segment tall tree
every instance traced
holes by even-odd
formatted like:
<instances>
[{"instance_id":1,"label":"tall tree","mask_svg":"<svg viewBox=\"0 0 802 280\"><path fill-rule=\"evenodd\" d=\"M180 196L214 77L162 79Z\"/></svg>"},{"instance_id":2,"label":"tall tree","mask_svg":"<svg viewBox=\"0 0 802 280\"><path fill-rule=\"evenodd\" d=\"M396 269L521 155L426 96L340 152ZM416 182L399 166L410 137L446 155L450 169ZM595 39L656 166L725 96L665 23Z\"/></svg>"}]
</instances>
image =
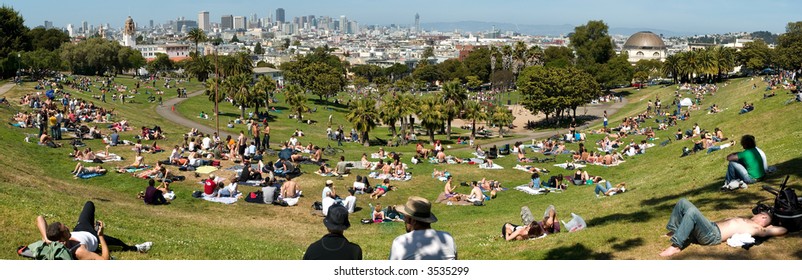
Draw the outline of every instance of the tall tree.
<instances>
[{"instance_id":1,"label":"tall tree","mask_svg":"<svg viewBox=\"0 0 802 280\"><path fill-rule=\"evenodd\" d=\"M202 82L206 81L214 69L213 62L209 58L205 56L200 56L198 53L194 52L190 54L190 59L186 63L184 68L186 72L192 76L197 77L198 81Z\"/></svg>"},{"instance_id":2,"label":"tall tree","mask_svg":"<svg viewBox=\"0 0 802 280\"><path fill-rule=\"evenodd\" d=\"M292 111L296 112L299 121L303 119L303 112L310 110L307 104L306 105L307 99L303 90L300 86L293 84L289 84L285 89L285 101L288 105Z\"/></svg>"},{"instance_id":3,"label":"tall tree","mask_svg":"<svg viewBox=\"0 0 802 280\"><path fill-rule=\"evenodd\" d=\"M200 42L204 42L208 39L205 33L202 29L197 28L193 28L187 33L186 38L187 39L195 43L195 49L194 49L197 54L198 51L198 46Z\"/></svg>"},{"instance_id":4,"label":"tall tree","mask_svg":"<svg viewBox=\"0 0 802 280\"><path fill-rule=\"evenodd\" d=\"M490 60L490 50L487 48L482 47L475 49L464 59L463 63L466 67L471 75L478 77L482 82L489 82L490 80L491 67Z\"/></svg>"},{"instance_id":5,"label":"tall tree","mask_svg":"<svg viewBox=\"0 0 802 280\"><path fill-rule=\"evenodd\" d=\"M760 40L757 40L745 43L743 48L737 54L737 61L739 65L755 71L759 71L771 65L773 61L773 57L777 57L764 41Z\"/></svg>"},{"instance_id":6,"label":"tall tree","mask_svg":"<svg viewBox=\"0 0 802 280\"><path fill-rule=\"evenodd\" d=\"M30 50L30 42L28 38L28 28L24 26L24 19L19 13L12 8L4 5L0 8L0 76L4 77L13 76L16 71L20 61L18 55L23 51Z\"/></svg>"},{"instance_id":7,"label":"tall tree","mask_svg":"<svg viewBox=\"0 0 802 280\"><path fill-rule=\"evenodd\" d=\"M711 50L714 61L713 62L718 81L722 81L722 74L732 71L735 65L735 55L733 49L720 46L716 46Z\"/></svg>"},{"instance_id":8,"label":"tall tree","mask_svg":"<svg viewBox=\"0 0 802 280\"><path fill-rule=\"evenodd\" d=\"M265 52L263 47L262 47L260 42L256 42L254 48L254 54L261 55L263 55Z\"/></svg>"},{"instance_id":9,"label":"tall tree","mask_svg":"<svg viewBox=\"0 0 802 280\"><path fill-rule=\"evenodd\" d=\"M445 119L445 115L442 108L444 106L442 97L435 95L427 95L422 98L418 104L416 114L421 122L421 126L426 129L431 144L434 145L434 135L436 130L443 126L443 123Z\"/></svg>"},{"instance_id":10,"label":"tall tree","mask_svg":"<svg viewBox=\"0 0 802 280\"><path fill-rule=\"evenodd\" d=\"M463 114L462 118L471 121L471 138L475 138L476 132L476 125L477 121L483 121L488 119L488 114L484 106L483 106L478 102L473 100L469 100L471 101L466 102L464 107Z\"/></svg>"},{"instance_id":11,"label":"tall tree","mask_svg":"<svg viewBox=\"0 0 802 280\"><path fill-rule=\"evenodd\" d=\"M447 139L451 139L451 123L459 114L464 106L464 102L468 99L467 93L460 83L458 79L446 83L443 87L442 93L444 114L447 122L446 131L447 135Z\"/></svg>"},{"instance_id":12,"label":"tall tree","mask_svg":"<svg viewBox=\"0 0 802 280\"><path fill-rule=\"evenodd\" d=\"M561 46L559 47L549 47L544 50L544 54L545 66L550 67L566 68L573 65L574 57L573 51L567 47Z\"/></svg>"},{"instance_id":13,"label":"tall tree","mask_svg":"<svg viewBox=\"0 0 802 280\"><path fill-rule=\"evenodd\" d=\"M452 80L457 79L462 82L466 82L466 78L469 74L469 71L462 62L457 59L452 58L445 61L436 65L442 75L442 79L448 81Z\"/></svg>"},{"instance_id":14,"label":"tall tree","mask_svg":"<svg viewBox=\"0 0 802 280\"><path fill-rule=\"evenodd\" d=\"M369 136L369 132L374 128L375 128L379 119L379 114L376 108L376 102L374 96L369 96L366 98L362 98L350 103L348 112L345 117L354 127L360 134L360 138L364 146L366 147L370 145Z\"/></svg>"},{"instance_id":15,"label":"tall tree","mask_svg":"<svg viewBox=\"0 0 802 280\"><path fill-rule=\"evenodd\" d=\"M496 106L490 118L493 123L498 126L499 130L499 137L502 138L504 134L503 130L505 126L508 126L513 123L514 117L511 110L504 106Z\"/></svg>"},{"instance_id":16,"label":"tall tree","mask_svg":"<svg viewBox=\"0 0 802 280\"><path fill-rule=\"evenodd\" d=\"M795 22L789 22L786 27L786 32L778 37L778 43L776 48L776 52L778 55L780 64L787 69L799 70L802 69L802 21Z\"/></svg>"},{"instance_id":17,"label":"tall tree","mask_svg":"<svg viewBox=\"0 0 802 280\"><path fill-rule=\"evenodd\" d=\"M37 27L28 31L27 36L30 40L31 45L33 50L40 49L44 49L50 51L56 50L64 43L69 42L70 39L68 34L58 29L50 28L52 29L46 29L43 27Z\"/></svg>"},{"instance_id":18,"label":"tall tree","mask_svg":"<svg viewBox=\"0 0 802 280\"><path fill-rule=\"evenodd\" d=\"M260 105L264 104L265 108L268 108L271 99L272 93L277 89L276 82L270 77L265 75L261 75L253 87L252 91L255 96L255 101L254 105L256 114L258 115ZM266 110L268 113L269 115L269 110Z\"/></svg>"},{"instance_id":19,"label":"tall tree","mask_svg":"<svg viewBox=\"0 0 802 280\"><path fill-rule=\"evenodd\" d=\"M222 87L230 98L240 107L240 118L244 119L246 108L254 104L255 96L251 90L250 84L252 80L251 75L245 74L237 74L225 78Z\"/></svg>"},{"instance_id":20,"label":"tall tree","mask_svg":"<svg viewBox=\"0 0 802 280\"><path fill-rule=\"evenodd\" d=\"M663 63L662 67L662 71L665 76L671 76L675 84L679 82L680 68L680 57L676 54L667 57Z\"/></svg>"}]
</instances>

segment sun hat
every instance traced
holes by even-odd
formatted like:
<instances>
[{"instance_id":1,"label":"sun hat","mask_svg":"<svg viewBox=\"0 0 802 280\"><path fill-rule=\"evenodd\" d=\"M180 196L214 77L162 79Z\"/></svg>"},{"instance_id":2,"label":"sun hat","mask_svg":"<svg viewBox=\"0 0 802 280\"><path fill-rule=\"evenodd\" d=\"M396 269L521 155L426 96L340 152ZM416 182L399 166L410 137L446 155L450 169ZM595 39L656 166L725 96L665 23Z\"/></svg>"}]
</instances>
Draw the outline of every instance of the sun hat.
<instances>
[{"instance_id":1,"label":"sun hat","mask_svg":"<svg viewBox=\"0 0 802 280\"><path fill-rule=\"evenodd\" d=\"M426 199L421 197L413 196L408 199L405 205L398 205L396 208L397 211L412 219L423 222L428 223L434 223L438 221L434 214L431 213L431 203Z\"/></svg>"},{"instance_id":2,"label":"sun hat","mask_svg":"<svg viewBox=\"0 0 802 280\"><path fill-rule=\"evenodd\" d=\"M327 180L325 184L328 186L329 185L333 185L333 181L331 180Z\"/></svg>"},{"instance_id":3,"label":"sun hat","mask_svg":"<svg viewBox=\"0 0 802 280\"><path fill-rule=\"evenodd\" d=\"M344 206L337 204L333 204L328 210L327 216L324 218L323 222L327 229L337 231L343 231L350 227L350 223L348 219L348 210Z\"/></svg>"}]
</instances>

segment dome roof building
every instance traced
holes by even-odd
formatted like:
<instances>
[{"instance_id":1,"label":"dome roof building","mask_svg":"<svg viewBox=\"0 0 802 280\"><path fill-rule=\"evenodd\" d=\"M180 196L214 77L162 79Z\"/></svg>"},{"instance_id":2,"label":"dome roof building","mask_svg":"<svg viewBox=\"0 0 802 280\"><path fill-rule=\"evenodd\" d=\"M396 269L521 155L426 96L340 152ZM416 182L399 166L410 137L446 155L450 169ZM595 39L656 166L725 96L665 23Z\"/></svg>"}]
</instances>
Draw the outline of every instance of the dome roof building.
<instances>
[{"instance_id":1,"label":"dome roof building","mask_svg":"<svg viewBox=\"0 0 802 280\"><path fill-rule=\"evenodd\" d=\"M634 34L628 38L623 47L622 52L627 52L629 62L633 64L643 59L654 59L664 61L667 55L667 47L661 38L657 35L651 32L643 31Z\"/></svg>"}]
</instances>

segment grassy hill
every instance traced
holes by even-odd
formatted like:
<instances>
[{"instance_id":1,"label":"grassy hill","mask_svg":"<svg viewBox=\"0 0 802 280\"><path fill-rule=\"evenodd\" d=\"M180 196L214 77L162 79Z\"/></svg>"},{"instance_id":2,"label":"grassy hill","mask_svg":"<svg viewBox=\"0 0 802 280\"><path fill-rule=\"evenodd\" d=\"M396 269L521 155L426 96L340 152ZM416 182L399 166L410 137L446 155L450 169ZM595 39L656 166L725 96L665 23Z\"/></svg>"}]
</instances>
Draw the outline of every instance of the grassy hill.
<instances>
[{"instance_id":1,"label":"grassy hill","mask_svg":"<svg viewBox=\"0 0 802 280\"><path fill-rule=\"evenodd\" d=\"M72 227L84 201L93 200L97 206L97 217L107 223L108 234L132 243L154 241L153 250L147 254L113 253L118 259L300 259L307 246L326 232L320 217L311 214L310 204L318 199L326 178L314 175L312 166L303 166L305 174L297 179L305 194L298 206L286 208L238 202L231 206L192 199L189 194L202 186L187 172L188 180L173 185L178 197L170 206L149 207L134 197L147 183L129 175L112 173L87 180L74 180L69 173L76 163L68 158L69 148L52 149L21 141L26 133L37 133L31 129L18 129L4 123L0 129L0 162L5 168L0 169L0 214L7 218L0 220L0 259L16 259L15 249L36 239L38 234L33 220L38 215L45 215L49 221L59 220ZM713 220L734 216L747 216L756 201L770 197L757 184L736 192L719 192L726 169L725 156L738 148L680 158L681 148L693 146L690 140L672 142L664 147L657 146L617 167L588 166L590 175L601 175L615 183L624 182L632 189L625 194L596 199L591 186L571 186L565 193L532 196L513 190L502 192L484 207L435 205L433 210L440 220L433 228L448 231L455 237L461 259L658 259L657 252L670 245L668 239L661 237L671 209L679 198L686 197L698 206L707 217ZM702 108L716 103L724 112L709 115L703 110L693 112L690 120L678 123L683 132L697 122L704 129L721 128L730 139L751 133L779 171L762 183L777 185L785 175L792 175L790 185L798 187L802 176L802 147L796 144L801 137L799 103L783 104L791 96L780 90L777 97L762 100L764 83L747 79L729 81L713 96L705 96ZM351 215L352 227L345 232L349 240L361 245L367 259L387 259L392 238L405 232L402 223L361 225L359 219L368 217L368 203L403 204L409 195L418 195L434 200L444 184L430 177L431 170L446 168L455 176L455 182L478 180L484 177L499 180L509 188L528 182L529 174L511 168L516 164L514 155L496 160L505 170L480 170L471 165L436 166L428 163L412 166L412 181L396 183L399 189L376 201L371 201L366 194L358 196L357 207L364 209ZM588 229L574 233L563 233L532 241L506 242L499 237L499 227L505 222L518 223L520 207L526 205L536 213L552 203L557 207L560 218L567 221L573 211L588 222ZM692 246L676 257L694 259L802 259L802 250L798 249L799 233L770 240L749 250L721 245L714 247ZM108 104L134 127L160 125L168 132L168 140L159 144L165 146L177 145L188 128L177 127L154 113L155 104L147 103L144 96L138 96L132 104ZM285 141L295 124L309 135L303 141L325 146L325 119L331 114L336 123L344 122L345 107L325 110L325 104L317 104L316 125L297 124L286 119L286 110L278 117L276 141ZM669 105L677 88L653 87L628 93L629 105L610 117L611 125L618 125L622 118L644 112L648 100L658 97ZM200 110L211 111L204 95L190 99L178 107L179 111L194 120ZM347 144L345 153L350 159L362 153L374 152L379 148ZM13 103L23 94L32 92L32 83L5 94ZM129 164L134 153L124 146L110 150L127 158L118 165ZM756 110L739 116L738 111L742 102L755 102ZM655 144L671 137L677 126L658 132ZM334 181L339 191L352 184L355 175ZM387 149L402 152L407 164L415 146ZM0 116L9 119L18 109L1 107ZM545 164L534 164L551 170L550 175L570 172ZM163 153L144 157L151 164L168 156ZM386 128L379 128L372 136L386 139ZM86 142L96 151L104 146L96 140ZM601 139L603 135L589 135L589 144ZM188 84L189 92L203 88L197 84ZM456 156L469 157L469 151L457 151ZM131 140L135 132L127 132L122 138ZM131 84L132 80L118 78L118 83ZM561 155L557 162L564 162L570 156ZM245 193L257 188L241 187ZM652 118L645 124L657 126ZM634 140L639 141L645 137L635 135ZM467 193L469 189L461 187L458 191ZM576 143L567 147L576 150ZM355 171L365 176L367 171Z\"/></svg>"}]
</instances>

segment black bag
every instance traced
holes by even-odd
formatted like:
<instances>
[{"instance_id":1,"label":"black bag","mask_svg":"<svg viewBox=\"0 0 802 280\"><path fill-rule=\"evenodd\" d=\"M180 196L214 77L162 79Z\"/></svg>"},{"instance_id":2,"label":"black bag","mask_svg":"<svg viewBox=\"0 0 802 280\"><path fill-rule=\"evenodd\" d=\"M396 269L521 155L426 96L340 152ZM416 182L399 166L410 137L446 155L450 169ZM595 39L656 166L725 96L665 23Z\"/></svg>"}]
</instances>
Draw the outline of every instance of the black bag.
<instances>
[{"instance_id":1,"label":"black bag","mask_svg":"<svg viewBox=\"0 0 802 280\"><path fill-rule=\"evenodd\" d=\"M318 201L315 201L312 206L313 209L316 210L321 210L322 212L322 203Z\"/></svg>"},{"instance_id":2,"label":"black bag","mask_svg":"<svg viewBox=\"0 0 802 280\"><path fill-rule=\"evenodd\" d=\"M203 197L202 196L203 192L197 190L192 193L192 197L197 198Z\"/></svg>"},{"instance_id":3,"label":"black bag","mask_svg":"<svg viewBox=\"0 0 802 280\"><path fill-rule=\"evenodd\" d=\"M790 232L794 232L802 230L802 204L794 190L787 187L787 182L790 176L787 176L779 190L772 188L769 186L763 186L763 189L775 195L774 206L770 208L765 205L759 204L753 209L753 213L761 212L767 208L772 215L772 225L785 227Z\"/></svg>"}]
</instances>

